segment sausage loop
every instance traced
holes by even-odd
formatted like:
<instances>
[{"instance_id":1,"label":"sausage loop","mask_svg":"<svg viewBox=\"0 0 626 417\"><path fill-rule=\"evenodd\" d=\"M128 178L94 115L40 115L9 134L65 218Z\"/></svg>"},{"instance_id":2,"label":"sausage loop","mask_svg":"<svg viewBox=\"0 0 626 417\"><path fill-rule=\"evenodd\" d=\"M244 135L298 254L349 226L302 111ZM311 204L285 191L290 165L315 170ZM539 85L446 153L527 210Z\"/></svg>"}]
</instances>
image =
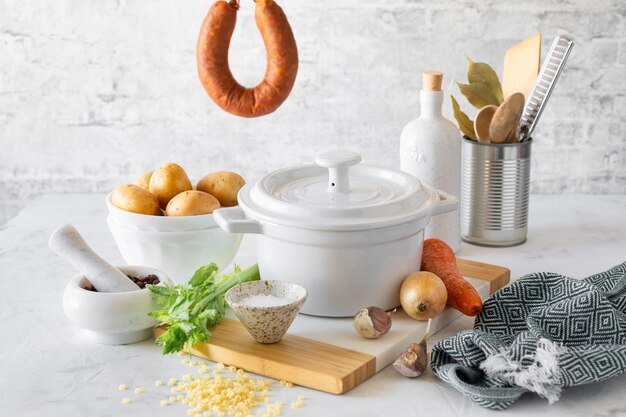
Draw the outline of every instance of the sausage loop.
<instances>
[{"instance_id":1,"label":"sausage loop","mask_svg":"<svg viewBox=\"0 0 626 417\"><path fill-rule=\"evenodd\" d=\"M239 0L218 0L212 6L202 24L197 46L197 62L199 78L204 88L212 100L225 111L241 117L259 117L273 112L286 100L295 82L298 66L298 57L297 46L289 23L281 7L273 0L255 0L255 20L267 50L267 64L265 76L262 82L254 88L246 88L237 82L230 71L228 57L230 42L236 23L236 17L239 6Z\"/></svg>"}]
</instances>

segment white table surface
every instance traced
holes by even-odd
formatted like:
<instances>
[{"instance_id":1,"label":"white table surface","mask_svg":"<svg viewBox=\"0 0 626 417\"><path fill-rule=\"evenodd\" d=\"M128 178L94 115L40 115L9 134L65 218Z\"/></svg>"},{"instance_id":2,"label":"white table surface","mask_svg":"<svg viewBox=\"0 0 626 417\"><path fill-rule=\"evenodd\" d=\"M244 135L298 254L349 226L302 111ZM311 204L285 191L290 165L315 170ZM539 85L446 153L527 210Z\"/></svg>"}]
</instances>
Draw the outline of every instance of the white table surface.
<instances>
[{"instance_id":1,"label":"white table surface","mask_svg":"<svg viewBox=\"0 0 626 417\"><path fill-rule=\"evenodd\" d=\"M65 223L73 223L97 252L112 262L121 264L121 258L107 229L103 195L46 195L36 200L7 224L0 227L0 319L2 323L0 350L0 416L22 417L39 416L186 416L187 407L181 404L167 407L158 406L167 390L154 388L153 380L180 376L194 370L182 364L178 356L163 357L158 347L149 341L127 346L105 346L89 343L66 321L62 311L61 296L64 285L76 271L47 248L47 240L52 230ZM460 257L509 267L514 279L531 272L548 270L579 278L607 269L626 260L626 195L592 196L571 195L567 196L531 196L530 231L526 245L510 248L486 248L464 244ZM299 387L289 389L276 386L271 391L274 399L290 403L300 394L308 397L302 409L284 408L284 416L492 416L498 413L478 407L455 390L438 380L430 371L420 379L404 379L389 367L342 397ZM626 375L602 383L566 389L559 402L551 406L545 400L528 394L503 413L507 415L593 416L626 416ZM431 338L433 342L472 325L472 319L461 318ZM254 262L254 240L246 238L236 261L244 266ZM136 395L131 391L120 392L116 388L120 383L144 388L147 393ZM123 406L121 400L129 396L134 402Z\"/></svg>"}]
</instances>

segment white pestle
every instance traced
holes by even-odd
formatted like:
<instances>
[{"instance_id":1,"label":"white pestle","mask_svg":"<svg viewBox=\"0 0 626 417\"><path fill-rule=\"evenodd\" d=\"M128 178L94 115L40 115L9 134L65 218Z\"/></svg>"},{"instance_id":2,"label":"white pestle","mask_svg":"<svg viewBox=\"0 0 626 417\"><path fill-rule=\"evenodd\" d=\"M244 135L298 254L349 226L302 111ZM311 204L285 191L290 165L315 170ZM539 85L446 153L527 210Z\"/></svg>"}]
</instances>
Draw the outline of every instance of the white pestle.
<instances>
[{"instance_id":1,"label":"white pestle","mask_svg":"<svg viewBox=\"0 0 626 417\"><path fill-rule=\"evenodd\" d=\"M52 234L49 240L49 246L53 251L76 267L89 281L98 292L125 292L139 290L139 287L123 273L100 257L91 249L79 233L74 226L68 224L60 227Z\"/></svg>"}]
</instances>

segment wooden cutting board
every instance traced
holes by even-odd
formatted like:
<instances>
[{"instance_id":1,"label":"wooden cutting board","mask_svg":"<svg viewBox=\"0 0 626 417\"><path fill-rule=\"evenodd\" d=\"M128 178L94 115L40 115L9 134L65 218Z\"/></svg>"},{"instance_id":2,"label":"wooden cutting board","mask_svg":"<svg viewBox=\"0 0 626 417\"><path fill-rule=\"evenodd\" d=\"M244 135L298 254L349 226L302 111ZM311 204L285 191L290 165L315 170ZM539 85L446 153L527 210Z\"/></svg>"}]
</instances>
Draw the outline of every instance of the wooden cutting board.
<instances>
[{"instance_id":1,"label":"wooden cutting board","mask_svg":"<svg viewBox=\"0 0 626 417\"><path fill-rule=\"evenodd\" d=\"M223 319L217 326L211 329L213 336L209 342L194 346L190 353L199 357L244 369L250 372L335 394L343 394L361 383L392 362L411 342L419 340L425 331L425 323L412 320L401 310L394 315L392 328L388 334L379 339L371 340L362 338L354 331L351 318L327 318L299 315L285 336L279 343L266 345L255 342L235 317ZM502 267L458 259L459 271L473 284L484 299L506 285L510 278L510 271ZM447 309L432 321L431 335L462 315L455 310ZM158 338L165 330L158 327L154 333Z\"/></svg>"}]
</instances>

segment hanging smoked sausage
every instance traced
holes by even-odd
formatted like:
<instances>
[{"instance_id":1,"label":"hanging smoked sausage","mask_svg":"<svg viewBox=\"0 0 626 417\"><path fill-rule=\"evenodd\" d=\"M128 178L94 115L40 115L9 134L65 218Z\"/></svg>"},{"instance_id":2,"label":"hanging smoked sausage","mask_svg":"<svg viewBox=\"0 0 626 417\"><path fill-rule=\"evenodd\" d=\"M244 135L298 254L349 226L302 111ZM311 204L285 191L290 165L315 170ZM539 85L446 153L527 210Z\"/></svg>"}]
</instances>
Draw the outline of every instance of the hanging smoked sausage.
<instances>
[{"instance_id":1,"label":"hanging smoked sausage","mask_svg":"<svg viewBox=\"0 0 626 417\"><path fill-rule=\"evenodd\" d=\"M239 0L218 0L212 6L203 22L197 46L197 62L200 81L213 101L226 111L232 114L243 117L259 117L275 111L287 98L294 84L298 67L298 55L296 43L290 26L281 7L274 0L256 0L255 20L264 42L267 53L267 66L264 80L254 88L247 88L239 84L234 78L229 68L228 57L230 41L235 27Z\"/></svg>"}]
</instances>

